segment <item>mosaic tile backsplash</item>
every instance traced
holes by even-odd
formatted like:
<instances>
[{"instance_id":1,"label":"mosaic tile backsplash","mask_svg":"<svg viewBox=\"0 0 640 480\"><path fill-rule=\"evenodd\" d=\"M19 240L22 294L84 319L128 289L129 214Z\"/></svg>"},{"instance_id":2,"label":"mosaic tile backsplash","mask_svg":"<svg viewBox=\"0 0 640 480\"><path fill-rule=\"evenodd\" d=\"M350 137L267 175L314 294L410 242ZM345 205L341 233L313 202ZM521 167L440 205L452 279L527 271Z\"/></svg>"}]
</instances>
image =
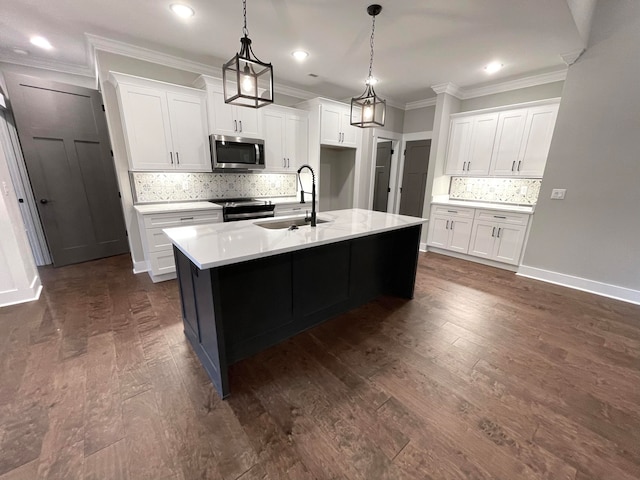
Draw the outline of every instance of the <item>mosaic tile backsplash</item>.
<instances>
[{"instance_id":1,"label":"mosaic tile backsplash","mask_svg":"<svg viewBox=\"0 0 640 480\"><path fill-rule=\"evenodd\" d=\"M245 198L276 197L295 196L297 192L297 174L275 173L256 174L244 173L193 173L171 172L130 172L134 201L139 204L146 203L234 198Z\"/></svg>"},{"instance_id":2,"label":"mosaic tile backsplash","mask_svg":"<svg viewBox=\"0 0 640 480\"><path fill-rule=\"evenodd\" d=\"M511 178L484 178L462 177L452 177L450 187L449 198L453 199L483 201L516 204L532 205L536 204L540 189L541 183L541 179Z\"/></svg>"}]
</instances>

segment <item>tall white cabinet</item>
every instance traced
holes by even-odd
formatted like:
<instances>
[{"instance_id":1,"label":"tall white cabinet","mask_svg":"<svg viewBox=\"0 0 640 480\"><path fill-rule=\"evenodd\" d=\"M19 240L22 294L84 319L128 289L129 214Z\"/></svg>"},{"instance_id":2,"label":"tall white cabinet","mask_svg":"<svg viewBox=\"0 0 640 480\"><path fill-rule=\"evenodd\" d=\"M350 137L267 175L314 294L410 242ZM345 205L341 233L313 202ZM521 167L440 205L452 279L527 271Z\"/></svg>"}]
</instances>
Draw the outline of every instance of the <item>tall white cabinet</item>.
<instances>
[{"instance_id":1,"label":"tall white cabinet","mask_svg":"<svg viewBox=\"0 0 640 480\"><path fill-rule=\"evenodd\" d=\"M308 112L292 108L272 105L261 108L263 134L265 142L265 155L266 171L283 172L295 172L299 166L307 162L309 157L309 135Z\"/></svg>"},{"instance_id":2,"label":"tall white cabinet","mask_svg":"<svg viewBox=\"0 0 640 480\"><path fill-rule=\"evenodd\" d=\"M130 171L179 170L194 172L211 171L211 162L208 141L207 113L205 92L195 89L113 72L109 75L116 88L121 113Z\"/></svg>"}]
</instances>

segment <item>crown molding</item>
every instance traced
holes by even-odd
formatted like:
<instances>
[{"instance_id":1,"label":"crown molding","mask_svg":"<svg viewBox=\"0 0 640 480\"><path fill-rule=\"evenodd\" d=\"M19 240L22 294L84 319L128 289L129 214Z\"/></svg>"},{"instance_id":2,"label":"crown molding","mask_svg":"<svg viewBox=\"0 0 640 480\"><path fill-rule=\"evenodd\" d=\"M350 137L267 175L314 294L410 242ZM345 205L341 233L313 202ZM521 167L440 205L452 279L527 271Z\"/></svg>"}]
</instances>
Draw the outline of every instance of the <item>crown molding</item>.
<instances>
[{"instance_id":1,"label":"crown molding","mask_svg":"<svg viewBox=\"0 0 640 480\"><path fill-rule=\"evenodd\" d=\"M437 94L445 93L461 99L461 89L456 84L449 82L445 83L439 84L431 86L432 90Z\"/></svg>"},{"instance_id":2,"label":"crown molding","mask_svg":"<svg viewBox=\"0 0 640 480\"><path fill-rule=\"evenodd\" d=\"M586 50L585 48L563 54L559 55L568 67L574 64L582 55Z\"/></svg>"},{"instance_id":3,"label":"crown molding","mask_svg":"<svg viewBox=\"0 0 640 480\"><path fill-rule=\"evenodd\" d=\"M505 81L486 86L463 88L461 100L500 93L550 83L566 80L567 70L563 69L557 71L528 76L518 79Z\"/></svg>"},{"instance_id":4,"label":"crown molding","mask_svg":"<svg viewBox=\"0 0 640 480\"><path fill-rule=\"evenodd\" d=\"M221 68L190 60L138 46L96 35L85 33L89 45L91 50L91 54L95 59L95 51L98 50L120 55L126 56L140 60L158 64L185 71L209 75L216 77L222 77L222 72Z\"/></svg>"},{"instance_id":5,"label":"crown molding","mask_svg":"<svg viewBox=\"0 0 640 480\"><path fill-rule=\"evenodd\" d=\"M436 104L436 99L437 98L434 97L426 99L405 103L404 110L411 110L428 107L435 106Z\"/></svg>"},{"instance_id":6,"label":"crown molding","mask_svg":"<svg viewBox=\"0 0 640 480\"><path fill-rule=\"evenodd\" d=\"M94 78L95 74L93 68L89 66L76 65L24 56L6 54L4 55L0 55L0 62L4 62L27 67L36 68L69 74L87 77Z\"/></svg>"}]
</instances>

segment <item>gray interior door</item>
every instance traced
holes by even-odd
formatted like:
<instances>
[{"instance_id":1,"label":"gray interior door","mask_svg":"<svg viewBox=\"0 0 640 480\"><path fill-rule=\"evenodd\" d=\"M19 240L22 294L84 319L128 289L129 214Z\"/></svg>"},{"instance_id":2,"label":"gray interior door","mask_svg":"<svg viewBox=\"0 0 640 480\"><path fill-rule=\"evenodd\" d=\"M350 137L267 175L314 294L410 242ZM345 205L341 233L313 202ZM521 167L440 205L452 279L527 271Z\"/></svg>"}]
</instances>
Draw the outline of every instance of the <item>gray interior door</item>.
<instances>
[{"instance_id":1,"label":"gray interior door","mask_svg":"<svg viewBox=\"0 0 640 480\"><path fill-rule=\"evenodd\" d=\"M9 96L30 180L54 265L58 266L86 261L127 252L128 248L125 226L113 162L111 158L108 134L101 96L98 91L14 74L5 74Z\"/></svg>"},{"instance_id":2,"label":"gray interior door","mask_svg":"<svg viewBox=\"0 0 640 480\"><path fill-rule=\"evenodd\" d=\"M373 210L377 211L386 212L388 203L389 185L391 164L392 148L392 141L382 142L377 143L377 148L375 172L374 194L373 205Z\"/></svg>"},{"instance_id":3,"label":"gray interior door","mask_svg":"<svg viewBox=\"0 0 640 480\"><path fill-rule=\"evenodd\" d=\"M423 209L426 185L427 172L428 168L431 140L407 141L406 148L404 166L402 181L400 206L399 213L405 215L421 217Z\"/></svg>"}]
</instances>

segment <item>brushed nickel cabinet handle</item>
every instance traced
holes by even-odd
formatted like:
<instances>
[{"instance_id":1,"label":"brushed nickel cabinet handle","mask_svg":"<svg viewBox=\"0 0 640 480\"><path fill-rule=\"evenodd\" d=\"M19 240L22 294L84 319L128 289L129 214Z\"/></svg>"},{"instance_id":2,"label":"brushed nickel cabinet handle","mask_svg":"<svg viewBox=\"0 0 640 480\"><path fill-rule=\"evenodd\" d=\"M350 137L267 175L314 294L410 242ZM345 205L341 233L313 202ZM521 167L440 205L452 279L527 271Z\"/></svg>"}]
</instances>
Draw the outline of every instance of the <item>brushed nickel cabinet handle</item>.
<instances>
[{"instance_id":1,"label":"brushed nickel cabinet handle","mask_svg":"<svg viewBox=\"0 0 640 480\"><path fill-rule=\"evenodd\" d=\"M518 163L518 167L517 170L520 171L521 163L523 162L519 161Z\"/></svg>"},{"instance_id":2,"label":"brushed nickel cabinet handle","mask_svg":"<svg viewBox=\"0 0 640 480\"><path fill-rule=\"evenodd\" d=\"M451 224L451 230L455 229L454 228L454 222L452 219Z\"/></svg>"},{"instance_id":3,"label":"brushed nickel cabinet handle","mask_svg":"<svg viewBox=\"0 0 640 480\"><path fill-rule=\"evenodd\" d=\"M445 229L449 229L449 220L446 221L446 225Z\"/></svg>"},{"instance_id":4,"label":"brushed nickel cabinet handle","mask_svg":"<svg viewBox=\"0 0 640 480\"><path fill-rule=\"evenodd\" d=\"M500 237L501 228L498 228L497 237L497 238L501 238Z\"/></svg>"},{"instance_id":5,"label":"brushed nickel cabinet handle","mask_svg":"<svg viewBox=\"0 0 640 480\"><path fill-rule=\"evenodd\" d=\"M457 214L458 212L459 211L451 210L446 210L448 211L446 212L453 213Z\"/></svg>"},{"instance_id":6,"label":"brushed nickel cabinet handle","mask_svg":"<svg viewBox=\"0 0 640 480\"><path fill-rule=\"evenodd\" d=\"M463 162L463 173L466 169L466 162Z\"/></svg>"},{"instance_id":7,"label":"brushed nickel cabinet handle","mask_svg":"<svg viewBox=\"0 0 640 480\"><path fill-rule=\"evenodd\" d=\"M176 152L176 161L178 165L180 164L179 159L179 152Z\"/></svg>"},{"instance_id":8,"label":"brushed nickel cabinet handle","mask_svg":"<svg viewBox=\"0 0 640 480\"><path fill-rule=\"evenodd\" d=\"M172 165L174 164L173 157L173 152L169 152L170 154L170 161Z\"/></svg>"},{"instance_id":9,"label":"brushed nickel cabinet handle","mask_svg":"<svg viewBox=\"0 0 640 480\"><path fill-rule=\"evenodd\" d=\"M471 163L470 161L468 162L467 163L467 172L469 172Z\"/></svg>"},{"instance_id":10,"label":"brushed nickel cabinet handle","mask_svg":"<svg viewBox=\"0 0 640 480\"><path fill-rule=\"evenodd\" d=\"M505 219L506 219L506 216L502 216L494 215L494 218Z\"/></svg>"},{"instance_id":11,"label":"brushed nickel cabinet handle","mask_svg":"<svg viewBox=\"0 0 640 480\"><path fill-rule=\"evenodd\" d=\"M495 231L496 227L493 227L492 232L492 237L495 237Z\"/></svg>"},{"instance_id":12,"label":"brushed nickel cabinet handle","mask_svg":"<svg viewBox=\"0 0 640 480\"><path fill-rule=\"evenodd\" d=\"M242 125L242 121L240 119L239 124L239 130L242 134L243 129Z\"/></svg>"},{"instance_id":13,"label":"brushed nickel cabinet handle","mask_svg":"<svg viewBox=\"0 0 640 480\"><path fill-rule=\"evenodd\" d=\"M238 131L238 127L237 120L234 120L234 131L238 132L236 131Z\"/></svg>"},{"instance_id":14,"label":"brushed nickel cabinet handle","mask_svg":"<svg viewBox=\"0 0 640 480\"><path fill-rule=\"evenodd\" d=\"M181 217L180 219L181 221L192 220L194 219L193 215L192 217Z\"/></svg>"},{"instance_id":15,"label":"brushed nickel cabinet handle","mask_svg":"<svg viewBox=\"0 0 640 480\"><path fill-rule=\"evenodd\" d=\"M512 163L512 167L511 171L514 171L515 167L515 163L517 162L513 161Z\"/></svg>"}]
</instances>

